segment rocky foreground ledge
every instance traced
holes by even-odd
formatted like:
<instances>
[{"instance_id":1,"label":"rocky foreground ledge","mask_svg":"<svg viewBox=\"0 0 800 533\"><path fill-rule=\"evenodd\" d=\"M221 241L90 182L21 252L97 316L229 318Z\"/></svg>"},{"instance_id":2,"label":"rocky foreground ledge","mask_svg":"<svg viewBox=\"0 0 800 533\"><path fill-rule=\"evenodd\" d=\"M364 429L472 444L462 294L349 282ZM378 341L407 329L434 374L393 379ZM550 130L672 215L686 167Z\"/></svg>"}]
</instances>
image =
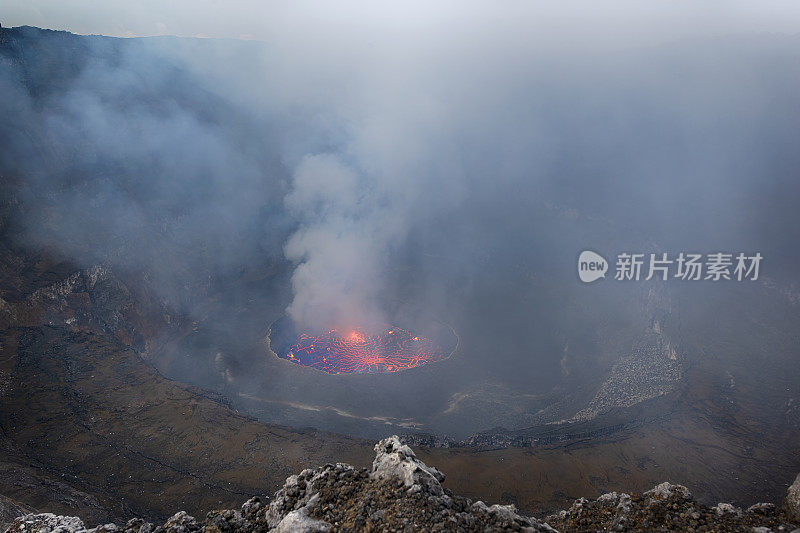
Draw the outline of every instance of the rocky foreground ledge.
<instances>
[{"instance_id":1,"label":"rocky foreground ledge","mask_svg":"<svg viewBox=\"0 0 800 533\"><path fill-rule=\"evenodd\" d=\"M16 519L7 531L11 533L223 533L370 531L421 532L447 531L468 532L520 531L533 532L576 531L744 531L762 533L773 531L800 532L800 474L796 479L780 508L768 503L757 504L745 510L723 503L711 508L695 502L686 487L664 483L642 494L608 493L591 502L581 497L568 509L541 520L519 515L513 506L491 505L457 496L441 486L445 475L420 461L411 449L395 436L383 440L375 446L376 456L371 469L359 469L340 463L307 470L290 477L269 502L252 497L238 510L212 511L201 521L180 511L162 525L157 526L139 519L131 519L123 526L108 524L87 529L79 518L49 514L30 514Z\"/></svg>"}]
</instances>

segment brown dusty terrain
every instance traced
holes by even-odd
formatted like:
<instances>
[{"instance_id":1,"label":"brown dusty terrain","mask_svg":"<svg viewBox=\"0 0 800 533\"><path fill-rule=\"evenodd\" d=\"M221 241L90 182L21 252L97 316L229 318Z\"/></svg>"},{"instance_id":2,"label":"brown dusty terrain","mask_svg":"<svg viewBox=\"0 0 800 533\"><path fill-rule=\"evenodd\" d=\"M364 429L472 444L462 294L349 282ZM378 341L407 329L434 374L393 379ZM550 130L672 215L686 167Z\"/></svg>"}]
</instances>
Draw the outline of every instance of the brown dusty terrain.
<instances>
[{"instance_id":1,"label":"brown dusty terrain","mask_svg":"<svg viewBox=\"0 0 800 533\"><path fill-rule=\"evenodd\" d=\"M10 384L3 393L0 420L4 444L10 448L6 461L84 493L87 519L125 518L133 515L162 518L179 508L199 515L210 509L239 503L248 496L272 493L286 477L308 466L343 461L362 467L372 458L371 442L336 435L266 425L228 409L221 400L196 389L167 380L117 339L91 332L75 332L59 327L40 326L7 329L2 335L2 367ZM764 487L747 486L747 481L761 477L774 502L792 481L769 477L778 468L768 446L752 452L753 458L733 452L734 438L716 435L701 418L678 417L591 445L579 443L541 448L516 448L481 451L462 449L419 449L419 458L450 473L445 486L462 495L495 503L514 503L527 513L540 513L563 506L578 496L590 497L612 490L644 490L665 479L689 485L704 501L717 502L736 482L741 490L764 495ZM52 497L58 490L20 481L11 475L3 478L1 494L40 509L75 514L74 501L59 502ZM729 476L722 475L720 465L731 470ZM703 434L702 445L690 437ZM756 501L740 501L746 506Z\"/></svg>"},{"instance_id":2,"label":"brown dusty terrain","mask_svg":"<svg viewBox=\"0 0 800 533\"><path fill-rule=\"evenodd\" d=\"M29 465L83 491L97 495L101 505L115 517L142 514L146 516L162 516L178 505L197 511L232 503L279 485L291 473L307 465L343 460L362 465L369 457L369 446L355 439L264 425L229 409L199 391L162 378L129 349L103 335L48 327L14 328L3 332L3 367L11 370L10 385L2 396L0 423L3 438L13 450L7 455L21 465ZM4 495L38 508L47 507L59 512L70 512L70 503L52 505L50 493L19 484L7 476L0 484Z\"/></svg>"}]
</instances>

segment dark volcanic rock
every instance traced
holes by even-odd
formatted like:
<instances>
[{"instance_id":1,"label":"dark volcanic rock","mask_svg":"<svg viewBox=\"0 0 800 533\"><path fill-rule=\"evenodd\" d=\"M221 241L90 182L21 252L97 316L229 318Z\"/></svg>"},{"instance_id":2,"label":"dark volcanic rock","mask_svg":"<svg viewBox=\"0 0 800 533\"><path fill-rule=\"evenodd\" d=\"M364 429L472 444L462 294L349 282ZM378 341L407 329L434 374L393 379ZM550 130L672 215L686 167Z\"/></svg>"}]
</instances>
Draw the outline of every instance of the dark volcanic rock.
<instances>
[{"instance_id":1,"label":"dark volcanic rock","mask_svg":"<svg viewBox=\"0 0 800 533\"><path fill-rule=\"evenodd\" d=\"M640 495L612 492L601 496L592 502L581 497L568 509L548 517L546 521L561 531L634 531L638 532L659 531L713 532L749 532L766 533L772 531L796 531L798 522L791 523L787 515L777 511L775 505L763 503L754 505L745 510L726 503L721 503L711 508L696 502L686 487L665 482Z\"/></svg>"},{"instance_id":2,"label":"dark volcanic rock","mask_svg":"<svg viewBox=\"0 0 800 533\"><path fill-rule=\"evenodd\" d=\"M5 496L0 495L0 531L6 530L12 523L14 519L20 516L34 512L34 511L31 507L24 505Z\"/></svg>"},{"instance_id":3,"label":"dark volcanic rock","mask_svg":"<svg viewBox=\"0 0 800 533\"><path fill-rule=\"evenodd\" d=\"M96 533L113 532L136 533L210 533L376 531L415 532L453 531L466 532L525 531L534 532L559 531L671 531L706 532L745 531L762 533L782 531L798 531L792 512L796 510L798 481L790 490L783 509L767 503L757 504L745 510L723 502L712 508L697 503L686 487L665 482L642 494L607 493L592 501L580 498L568 509L548 517L547 522L519 515L512 505L491 505L457 496L441 486L445 475L420 461L412 450L395 436L383 440L375 446L376 456L370 469L358 469L345 463L329 464L290 476L269 502L253 497L238 510L211 511L200 521L182 511L176 514L157 527L140 519L131 519L123 526L109 524L87 529L79 518L48 514L29 514L14 521L9 533Z\"/></svg>"},{"instance_id":4,"label":"dark volcanic rock","mask_svg":"<svg viewBox=\"0 0 800 533\"><path fill-rule=\"evenodd\" d=\"M513 506L489 505L457 496L442 488L443 474L419 461L413 451L396 437L390 437L375 445L376 457L371 469L359 469L344 463L330 464L314 469L307 469L289 478L269 503L254 498L247 501L240 510L211 511L201 522L183 512L175 514L164 525L155 527L141 520L130 520L125 526L107 525L87 530L79 519L74 517L60 517L50 514L28 515L15 521L10 531L14 533L64 533L122 531L126 533L256 532L264 531L293 532L362 531L554 531L545 523L517 514Z\"/></svg>"},{"instance_id":5,"label":"dark volcanic rock","mask_svg":"<svg viewBox=\"0 0 800 533\"><path fill-rule=\"evenodd\" d=\"M784 501L783 508L790 520L800 523L800 475L799 473L794 482L790 487L787 493L787 495Z\"/></svg>"}]
</instances>

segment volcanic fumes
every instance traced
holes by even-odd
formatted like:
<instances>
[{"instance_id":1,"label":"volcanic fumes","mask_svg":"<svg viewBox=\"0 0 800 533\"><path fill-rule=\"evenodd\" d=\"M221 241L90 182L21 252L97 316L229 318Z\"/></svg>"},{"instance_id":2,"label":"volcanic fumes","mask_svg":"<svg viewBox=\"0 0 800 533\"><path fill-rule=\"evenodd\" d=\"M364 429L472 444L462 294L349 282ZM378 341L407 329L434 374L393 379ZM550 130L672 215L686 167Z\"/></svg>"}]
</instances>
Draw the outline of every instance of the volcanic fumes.
<instances>
[{"instance_id":1,"label":"volcanic fumes","mask_svg":"<svg viewBox=\"0 0 800 533\"><path fill-rule=\"evenodd\" d=\"M366 374L396 372L421 366L446 359L453 350L447 350L434 340L399 327L387 325L382 327L379 333L367 331L361 328L342 330L332 329L320 335L315 336L307 333L294 331L290 320L285 318L273 324L271 335L273 349L278 357L296 364L313 368L332 374Z\"/></svg>"}]
</instances>

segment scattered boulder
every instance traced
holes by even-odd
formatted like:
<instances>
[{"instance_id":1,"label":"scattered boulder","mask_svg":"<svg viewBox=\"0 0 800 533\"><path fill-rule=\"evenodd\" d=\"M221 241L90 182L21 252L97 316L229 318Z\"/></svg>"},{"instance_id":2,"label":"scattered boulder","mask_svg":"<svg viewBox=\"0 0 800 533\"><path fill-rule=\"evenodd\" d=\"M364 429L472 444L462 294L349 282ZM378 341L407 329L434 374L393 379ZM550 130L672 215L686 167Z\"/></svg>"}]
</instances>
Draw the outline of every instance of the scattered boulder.
<instances>
[{"instance_id":1,"label":"scattered boulder","mask_svg":"<svg viewBox=\"0 0 800 533\"><path fill-rule=\"evenodd\" d=\"M736 507L731 504L727 503L720 503L712 509L717 516L723 516L729 514L736 516L741 516L742 512L740 508Z\"/></svg>"},{"instance_id":2,"label":"scattered boulder","mask_svg":"<svg viewBox=\"0 0 800 533\"><path fill-rule=\"evenodd\" d=\"M800 524L800 475L799 473L793 484L789 488L783 504L783 510L786 514L788 518L796 523Z\"/></svg>"},{"instance_id":3,"label":"scattered boulder","mask_svg":"<svg viewBox=\"0 0 800 533\"><path fill-rule=\"evenodd\" d=\"M9 530L9 533L77 533L87 531L82 521L79 517L60 516L49 513L42 513L40 514L30 514L16 519Z\"/></svg>"},{"instance_id":4,"label":"scattered boulder","mask_svg":"<svg viewBox=\"0 0 800 533\"><path fill-rule=\"evenodd\" d=\"M560 512L547 518L547 523L561 531L680 531L751 532L758 531L762 533L777 532L794 532L800 521L791 521L772 504L762 503L751 506L745 511L728 503L721 503L712 508L696 502L686 487L665 482L640 495L611 492L592 501L582 498L575 501L569 510Z\"/></svg>"},{"instance_id":5,"label":"scattered boulder","mask_svg":"<svg viewBox=\"0 0 800 533\"><path fill-rule=\"evenodd\" d=\"M644 496L648 496L653 499L658 499L662 500L671 498L674 495L679 498L686 500L692 499L692 496L690 492L685 486L679 485L674 485L668 482L663 482L652 489L644 493Z\"/></svg>"}]
</instances>

